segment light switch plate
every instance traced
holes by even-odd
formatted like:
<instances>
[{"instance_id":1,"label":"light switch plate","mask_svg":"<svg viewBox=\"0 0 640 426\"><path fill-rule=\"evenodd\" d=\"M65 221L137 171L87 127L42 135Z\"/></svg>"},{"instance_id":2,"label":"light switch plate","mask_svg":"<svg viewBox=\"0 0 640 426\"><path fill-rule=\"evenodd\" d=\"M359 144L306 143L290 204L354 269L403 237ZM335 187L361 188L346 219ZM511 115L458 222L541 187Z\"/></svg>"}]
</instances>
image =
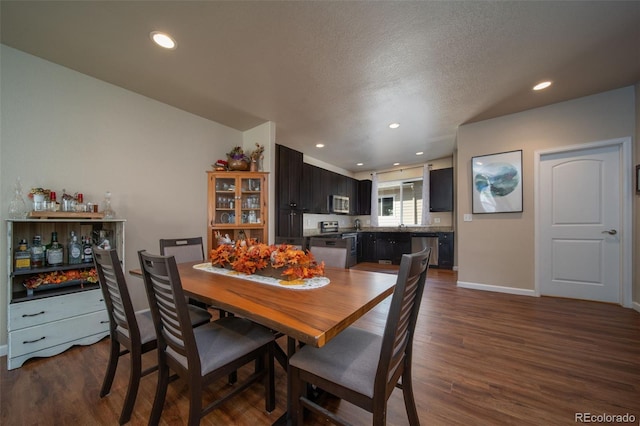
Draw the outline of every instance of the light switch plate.
<instances>
[{"instance_id":1,"label":"light switch plate","mask_svg":"<svg viewBox=\"0 0 640 426\"><path fill-rule=\"evenodd\" d=\"M440 224L440 218L434 218L434 223L438 224L439 222Z\"/></svg>"},{"instance_id":2,"label":"light switch plate","mask_svg":"<svg viewBox=\"0 0 640 426\"><path fill-rule=\"evenodd\" d=\"M472 214L464 214L463 220L466 222L471 222L472 220Z\"/></svg>"}]
</instances>

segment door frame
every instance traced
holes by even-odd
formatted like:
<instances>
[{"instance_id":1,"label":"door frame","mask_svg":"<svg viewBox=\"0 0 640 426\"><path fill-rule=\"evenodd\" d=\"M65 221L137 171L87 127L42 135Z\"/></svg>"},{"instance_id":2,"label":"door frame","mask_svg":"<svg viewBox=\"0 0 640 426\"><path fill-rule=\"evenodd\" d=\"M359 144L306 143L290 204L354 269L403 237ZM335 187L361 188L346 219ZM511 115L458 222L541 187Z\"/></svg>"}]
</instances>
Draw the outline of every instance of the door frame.
<instances>
[{"instance_id":1,"label":"door frame","mask_svg":"<svg viewBox=\"0 0 640 426\"><path fill-rule=\"evenodd\" d=\"M540 170L542 159L546 155L579 151L610 146L618 146L620 150L620 163L621 167L620 174L621 184L620 193L621 206L620 255L621 259L620 274L621 279L619 300L621 305L628 308L632 308L632 250L633 232L632 209L633 202L632 186L634 170L633 165L631 136L609 140L538 150L534 151L534 208L535 220L534 224L535 248L535 268L534 272L535 296L541 296L541 284L540 280L541 274L540 252L542 245L540 238L541 221L540 204Z\"/></svg>"}]
</instances>

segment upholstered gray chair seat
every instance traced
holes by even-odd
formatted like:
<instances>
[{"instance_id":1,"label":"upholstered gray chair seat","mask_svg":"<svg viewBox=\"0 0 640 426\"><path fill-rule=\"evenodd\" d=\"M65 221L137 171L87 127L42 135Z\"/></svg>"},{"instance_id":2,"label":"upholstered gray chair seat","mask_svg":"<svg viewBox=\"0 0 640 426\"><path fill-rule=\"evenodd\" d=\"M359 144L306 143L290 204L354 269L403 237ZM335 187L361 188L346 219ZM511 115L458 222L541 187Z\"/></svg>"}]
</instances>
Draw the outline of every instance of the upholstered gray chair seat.
<instances>
[{"instance_id":1,"label":"upholstered gray chair seat","mask_svg":"<svg viewBox=\"0 0 640 426\"><path fill-rule=\"evenodd\" d=\"M141 310L135 312L135 316L138 326L140 334L141 342L143 344L150 342L156 339L155 329L150 310L149 308ZM207 310L193 306L189 306L189 313L191 320L192 326L196 327L202 324L205 324L210 321L211 315ZM129 337L129 333L128 330L122 327L118 326L117 331L127 337Z\"/></svg>"},{"instance_id":2,"label":"upholstered gray chair seat","mask_svg":"<svg viewBox=\"0 0 640 426\"><path fill-rule=\"evenodd\" d=\"M372 398L374 393L374 381L378 365L382 341L382 336L351 326L343 331L321 348L316 348L309 346L304 346L289 359L290 365L333 382Z\"/></svg>"},{"instance_id":3,"label":"upholstered gray chair seat","mask_svg":"<svg viewBox=\"0 0 640 426\"><path fill-rule=\"evenodd\" d=\"M198 307L192 305L188 305L190 320L191 318L191 323L193 327L196 327L206 323L210 322L212 316L206 309ZM153 322L152 325L153 328Z\"/></svg>"},{"instance_id":4,"label":"upholstered gray chair seat","mask_svg":"<svg viewBox=\"0 0 640 426\"><path fill-rule=\"evenodd\" d=\"M274 335L270 330L245 319L234 317L226 317L194 329L194 335L201 363L201 374L204 375L219 368L240 357L274 340ZM187 359L167 346L167 353L187 369Z\"/></svg>"}]
</instances>

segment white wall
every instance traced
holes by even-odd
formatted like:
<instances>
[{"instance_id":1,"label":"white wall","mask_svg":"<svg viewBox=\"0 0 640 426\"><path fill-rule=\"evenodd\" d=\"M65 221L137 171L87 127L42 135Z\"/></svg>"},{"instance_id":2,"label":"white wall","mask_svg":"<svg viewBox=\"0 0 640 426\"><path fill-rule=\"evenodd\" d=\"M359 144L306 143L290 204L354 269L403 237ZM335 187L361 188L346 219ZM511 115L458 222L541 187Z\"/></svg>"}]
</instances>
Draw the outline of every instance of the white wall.
<instances>
[{"instance_id":1,"label":"white wall","mask_svg":"<svg viewBox=\"0 0 640 426\"><path fill-rule=\"evenodd\" d=\"M508 288L532 292L534 288L535 257L534 250L535 233L534 212L534 152L540 150L632 136L635 131L635 100L633 86L619 89L481 122L460 126L457 137L457 192L456 196L459 281L467 284ZM463 215L471 213L471 188L470 157L523 149L523 199L524 211L520 213L510 213L473 215L473 222L463 222Z\"/></svg>"},{"instance_id":2,"label":"white wall","mask_svg":"<svg viewBox=\"0 0 640 426\"><path fill-rule=\"evenodd\" d=\"M25 192L33 186L49 188L60 193L64 187L70 193L83 192L86 201L101 201L107 189L113 193L113 207L118 217L126 219L126 268L137 268L137 251L141 249L159 252L158 238L206 235L206 172L218 158L223 158L233 145L243 145L243 134L238 131L5 46L0 45L0 214L5 219L16 176L21 177ZM6 343L6 281L3 277L0 294L0 346ZM140 279L128 278L137 306L147 303ZM2 222L0 237L0 258L6 259L6 228ZM7 277L5 260L0 263L0 276ZM252 138L252 144L266 142Z\"/></svg>"}]
</instances>

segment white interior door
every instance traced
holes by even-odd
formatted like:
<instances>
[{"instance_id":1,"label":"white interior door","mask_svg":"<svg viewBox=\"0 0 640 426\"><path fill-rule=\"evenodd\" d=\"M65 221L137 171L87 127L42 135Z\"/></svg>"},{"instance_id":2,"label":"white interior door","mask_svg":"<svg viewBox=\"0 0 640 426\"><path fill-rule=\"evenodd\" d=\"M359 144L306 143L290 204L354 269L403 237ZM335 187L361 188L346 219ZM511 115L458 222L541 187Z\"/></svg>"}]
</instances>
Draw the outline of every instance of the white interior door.
<instances>
[{"instance_id":1,"label":"white interior door","mask_svg":"<svg viewBox=\"0 0 640 426\"><path fill-rule=\"evenodd\" d=\"M542 155L540 161L538 194L540 206L539 272L540 276L539 287L541 295L545 295L619 303L621 283L621 247L620 243L621 201L620 145L614 145L574 151Z\"/></svg>"}]
</instances>

